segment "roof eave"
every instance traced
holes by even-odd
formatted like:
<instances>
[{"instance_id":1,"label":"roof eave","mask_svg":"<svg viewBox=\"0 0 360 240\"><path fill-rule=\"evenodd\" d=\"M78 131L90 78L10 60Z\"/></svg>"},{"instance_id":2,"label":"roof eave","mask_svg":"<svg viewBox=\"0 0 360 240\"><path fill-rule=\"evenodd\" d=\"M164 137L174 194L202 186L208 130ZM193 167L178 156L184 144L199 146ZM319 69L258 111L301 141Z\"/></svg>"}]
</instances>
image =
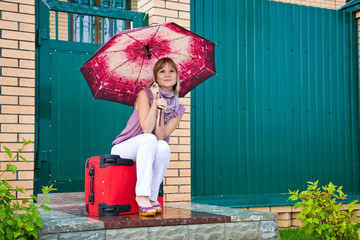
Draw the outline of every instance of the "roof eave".
<instances>
[{"instance_id":1,"label":"roof eave","mask_svg":"<svg viewBox=\"0 0 360 240\"><path fill-rule=\"evenodd\" d=\"M349 2L337 10L339 10L353 12L355 12L359 10L360 10L360 0L353 0Z\"/></svg>"}]
</instances>

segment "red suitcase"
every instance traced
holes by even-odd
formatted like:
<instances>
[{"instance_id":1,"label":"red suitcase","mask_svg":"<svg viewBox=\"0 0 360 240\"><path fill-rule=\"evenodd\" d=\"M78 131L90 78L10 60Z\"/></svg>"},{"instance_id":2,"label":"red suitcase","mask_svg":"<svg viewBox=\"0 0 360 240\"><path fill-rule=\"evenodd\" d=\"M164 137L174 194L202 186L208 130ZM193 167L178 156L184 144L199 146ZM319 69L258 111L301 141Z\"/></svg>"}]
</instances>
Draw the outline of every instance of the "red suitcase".
<instances>
[{"instance_id":1,"label":"red suitcase","mask_svg":"<svg viewBox=\"0 0 360 240\"><path fill-rule=\"evenodd\" d=\"M136 172L136 167L133 161L129 159L123 159L116 155L104 155L102 156L97 156L87 159L85 171L85 202L87 211L90 216L117 216L121 214L127 214L138 213L138 207L135 198Z\"/></svg>"}]
</instances>

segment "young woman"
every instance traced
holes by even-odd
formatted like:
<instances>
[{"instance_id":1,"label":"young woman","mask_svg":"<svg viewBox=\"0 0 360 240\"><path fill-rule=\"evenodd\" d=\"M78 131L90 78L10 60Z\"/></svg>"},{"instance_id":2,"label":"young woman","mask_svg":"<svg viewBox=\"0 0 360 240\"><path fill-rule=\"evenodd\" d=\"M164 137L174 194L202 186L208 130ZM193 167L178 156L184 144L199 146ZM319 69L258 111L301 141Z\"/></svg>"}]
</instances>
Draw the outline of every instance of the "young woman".
<instances>
[{"instance_id":1,"label":"young woman","mask_svg":"<svg viewBox=\"0 0 360 240\"><path fill-rule=\"evenodd\" d=\"M139 93L136 101L134 105L134 110L128 122L126 127L122 132L113 142L111 154L116 155L136 161L137 172L136 195L136 200L139 206L139 214L145 216L150 216L162 212L161 206L157 201L158 194L160 185L167 169L170 159L169 137L178 125L185 111L185 107L180 104L178 99L178 95L180 87L179 76L176 65L171 58L161 58L156 63L153 69L154 80L149 86L149 88L143 88Z\"/></svg>"}]
</instances>

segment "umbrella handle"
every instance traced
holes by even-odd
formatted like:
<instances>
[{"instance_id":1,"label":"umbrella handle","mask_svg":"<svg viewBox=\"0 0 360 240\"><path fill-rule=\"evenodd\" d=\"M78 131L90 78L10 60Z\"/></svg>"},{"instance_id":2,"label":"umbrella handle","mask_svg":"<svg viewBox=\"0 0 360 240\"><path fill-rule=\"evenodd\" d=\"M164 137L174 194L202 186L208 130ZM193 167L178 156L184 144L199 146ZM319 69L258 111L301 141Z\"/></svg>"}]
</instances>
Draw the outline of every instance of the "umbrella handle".
<instances>
[{"instance_id":1,"label":"umbrella handle","mask_svg":"<svg viewBox=\"0 0 360 240\"><path fill-rule=\"evenodd\" d=\"M161 121L162 109L160 109L159 120L159 128L161 125Z\"/></svg>"},{"instance_id":2,"label":"umbrella handle","mask_svg":"<svg viewBox=\"0 0 360 240\"><path fill-rule=\"evenodd\" d=\"M159 120L159 128L161 125L161 121L162 109L160 109ZM159 93L158 92L158 95L157 95L160 100L161 97Z\"/></svg>"}]
</instances>

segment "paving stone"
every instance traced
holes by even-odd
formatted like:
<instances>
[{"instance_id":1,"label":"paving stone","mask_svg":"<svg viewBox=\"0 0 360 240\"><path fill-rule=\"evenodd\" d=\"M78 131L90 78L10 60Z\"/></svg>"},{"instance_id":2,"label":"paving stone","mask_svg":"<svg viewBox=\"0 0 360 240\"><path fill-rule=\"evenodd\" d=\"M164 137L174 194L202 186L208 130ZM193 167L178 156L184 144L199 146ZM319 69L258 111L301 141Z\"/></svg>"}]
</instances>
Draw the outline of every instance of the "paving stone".
<instances>
[{"instance_id":1,"label":"paving stone","mask_svg":"<svg viewBox=\"0 0 360 240\"><path fill-rule=\"evenodd\" d=\"M60 233L59 236L59 240L100 240L104 240L106 239L105 230L100 230L98 231L86 231L78 232L64 233Z\"/></svg>"},{"instance_id":2,"label":"paving stone","mask_svg":"<svg viewBox=\"0 0 360 240\"><path fill-rule=\"evenodd\" d=\"M106 230L106 240L126 240L130 239L139 240L147 240L149 237L149 232L148 228L126 228L124 229L116 229Z\"/></svg>"},{"instance_id":3,"label":"paving stone","mask_svg":"<svg viewBox=\"0 0 360 240\"><path fill-rule=\"evenodd\" d=\"M197 225L189 225L189 239L192 240L218 240L225 239L225 228L224 224L201 224Z\"/></svg>"},{"instance_id":4,"label":"paving stone","mask_svg":"<svg viewBox=\"0 0 360 240\"><path fill-rule=\"evenodd\" d=\"M166 206L179 208L186 209L194 211L204 212L221 215L230 216L232 221L242 221L240 222L249 221L251 222L256 221L277 221L277 214L272 213L268 213L239 209L227 207L212 205L194 203L180 202L176 202L172 203L166 203Z\"/></svg>"},{"instance_id":5,"label":"paving stone","mask_svg":"<svg viewBox=\"0 0 360 240\"><path fill-rule=\"evenodd\" d=\"M100 221L89 218L83 217L76 217L78 218L62 219L52 219L44 221L44 224L43 229L40 230L41 234L57 233L72 232L99 230L104 229L104 223Z\"/></svg>"},{"instance_id":6,"label":"paving stone","mask_svg":"<svg viewBox=\"0 0 360 240\"><path fill-rule=\"evenodd\" d=\"M226 235L225 239L228 240L255 240L259 239L260 235L259 233L260 227L258 222L236 222L234 223L226 223L225 226L225 231Z\"/></svg>"},{"instance_id":7,"label":"paving stone","mask_svg":"<svg viewBox=\"0 0 360 240\"><path fill-rule=\"evenodd\" d=\"M49 234L43 235L39 234L38 239L39 240L58 240L59 234Z\"/></svg>"},{"instance_id":8,"label":"paving stone","mask_svg":"<svg viewBox=\"0 0 360 240\"><path fill-rule=\"evenodd\" d=\"M261 221L260 224L260 239L268 240L269 239L280 239L278 235L278 224L274 221Z\"/></svg>"},{"instance_id":9,"label":"paving stone","mask_svg":"<svg viewBox=\"0 0 360 240\"><path fill-rule=\"evenodd\" d=\"M50 211L45 211L41 209L39 210L41 214L42 215L40 215L42 219L48 219L46 220L57 219L67 219L76 218L79 217L72 214L69 214L64 212L52 210Z\"/></svg>"},{"instance_id":10,"label":"paving stone","mask_svg":"<svg viewBox=\"0 0 360 240\"><path fill-rule=\"evenodd\" d=\"M149 240L178 240L189 239L189 235L188 226L184 225L186 226L174 226L154 227L150 227L149 230Z\"/></svg>"}]
</instances>

